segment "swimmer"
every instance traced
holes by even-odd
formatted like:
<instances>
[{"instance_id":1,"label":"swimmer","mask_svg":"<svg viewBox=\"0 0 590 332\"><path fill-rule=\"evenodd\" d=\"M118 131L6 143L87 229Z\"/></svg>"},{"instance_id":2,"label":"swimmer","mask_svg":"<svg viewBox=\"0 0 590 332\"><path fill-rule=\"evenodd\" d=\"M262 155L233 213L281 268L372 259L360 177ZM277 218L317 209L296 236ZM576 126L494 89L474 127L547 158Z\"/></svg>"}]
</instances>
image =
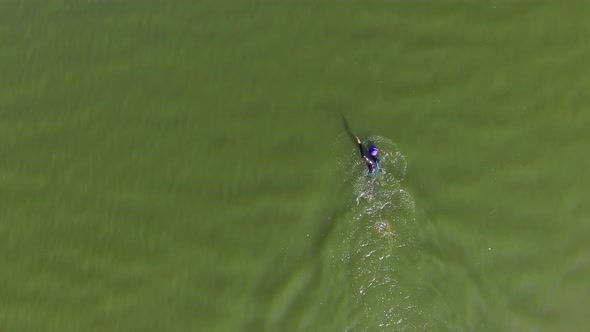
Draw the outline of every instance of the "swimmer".
<instances>
[{"instance_id":1,"label":"swimmer","mask_svg":"<svg viewBox=\"0 0 590 332\"><path fill-rule=\"evenodd\" d=\"M368 151L364 148L360 139L358 136L355 136L360 149L361 155L364 159L367 165L369 173L375 173L380 171L380 161L378 158L379 149L375 146L371 146Z\"/></svg>"}]
</instances>

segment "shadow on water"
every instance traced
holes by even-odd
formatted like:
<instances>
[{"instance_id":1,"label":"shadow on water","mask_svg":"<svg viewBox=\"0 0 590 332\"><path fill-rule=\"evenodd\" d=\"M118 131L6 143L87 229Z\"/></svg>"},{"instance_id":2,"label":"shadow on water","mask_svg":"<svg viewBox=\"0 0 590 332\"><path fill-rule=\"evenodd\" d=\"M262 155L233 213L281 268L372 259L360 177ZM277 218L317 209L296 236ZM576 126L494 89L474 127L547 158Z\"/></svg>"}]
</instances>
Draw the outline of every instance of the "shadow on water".
<instances>
[{"instance_id":1,"label":"shadow on water","mask_svg":"<svg viewBox=\"0 0 590 332\"><path fill-rule=\"evenodd\" d=\"M356 137L351 129L349 124L347 120L344 116L345 115L341 115L343 126L345 130L346 133L353 143L356 143Z\"/></svg>"}]
</instances>

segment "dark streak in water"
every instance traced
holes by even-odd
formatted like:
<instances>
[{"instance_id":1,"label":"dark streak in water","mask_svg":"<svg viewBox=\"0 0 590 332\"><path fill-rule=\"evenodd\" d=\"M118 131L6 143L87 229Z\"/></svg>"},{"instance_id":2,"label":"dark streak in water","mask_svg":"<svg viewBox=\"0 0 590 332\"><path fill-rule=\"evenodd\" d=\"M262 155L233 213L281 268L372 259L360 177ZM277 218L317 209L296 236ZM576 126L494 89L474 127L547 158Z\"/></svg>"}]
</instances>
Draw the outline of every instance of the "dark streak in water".
<instances>
[{"instance_id":1,"label":"dark streak in water","mask_svg":"<svg viewBox=\"0 0 590 332\"><path fill-rule=\"evenodd\" d=\"M356 137L352 131L348 122L346 118L342 114L342 120L344 128L347 134L351 140L355 143L356 143Z\"/></svg>"}]
</instances>

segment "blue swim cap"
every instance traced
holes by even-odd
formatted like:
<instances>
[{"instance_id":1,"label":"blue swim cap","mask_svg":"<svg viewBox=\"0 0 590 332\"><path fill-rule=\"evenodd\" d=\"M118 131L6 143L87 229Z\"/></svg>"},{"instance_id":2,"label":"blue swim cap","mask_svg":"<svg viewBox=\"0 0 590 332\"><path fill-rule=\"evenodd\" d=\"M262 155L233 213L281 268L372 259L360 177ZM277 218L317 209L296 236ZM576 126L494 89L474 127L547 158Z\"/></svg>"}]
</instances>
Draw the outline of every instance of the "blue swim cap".
<instances>
[{"instance_id":1,"label":"blue swim cap","mask_svg":"<svg viewBox=\"0 0 590 332\"><path fill-rule=\"evenodd\" d=\"M372 146L369 148L369 152L371 156L376 157L378 155L379 151L377 147L376 146Z\"/></svg>"}]
</instances>

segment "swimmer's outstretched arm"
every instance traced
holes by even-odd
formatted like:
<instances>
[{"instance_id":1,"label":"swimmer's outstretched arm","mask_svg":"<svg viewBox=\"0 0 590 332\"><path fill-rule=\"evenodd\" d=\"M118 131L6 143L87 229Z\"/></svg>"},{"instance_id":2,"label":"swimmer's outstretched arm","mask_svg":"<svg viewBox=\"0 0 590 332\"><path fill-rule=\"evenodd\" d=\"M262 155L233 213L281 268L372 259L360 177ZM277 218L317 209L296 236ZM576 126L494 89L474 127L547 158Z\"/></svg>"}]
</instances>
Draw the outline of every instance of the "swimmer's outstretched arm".
<instances>
[{"instance_id":1,"label":"swimmer's outstretched arm","mask_svg":"<svg viewBox=\"0 0 590 332\"><path fill-rule=\"evenodd\" d=\"M357 135L356 139L359 146L360 151L361 155L361 156L365 158L365 154L363 148L360 138L359 139Z\"/></svg>"},{"instance_id":2,"label":"swimmer's outstretched arm","mask_svg":"<svg viewBox=\"0 0 590 332\"><path fill-rule=\"evenodd\" d=\"M362 143L360 139L360 137L359 139L357 135L356 139L359 146L360 152L362 157L366 159L367 159L367 157L363 148Z\"/></svg>"},{"instance_id":3,"label":"swimmer's outstretched arm","mask_svg":"<svg viewBox=\"0 0 590 332\"><path fill-rule=\"evenodd\" d=\"M359 148L361 155L366 162L369 169L369 172L373 172L374 169L379 169L379 165L371 158L366 154L364 149L363 148L361 140L356 135L356 139L359 146Z\"/></svg>"}]
</instances>

